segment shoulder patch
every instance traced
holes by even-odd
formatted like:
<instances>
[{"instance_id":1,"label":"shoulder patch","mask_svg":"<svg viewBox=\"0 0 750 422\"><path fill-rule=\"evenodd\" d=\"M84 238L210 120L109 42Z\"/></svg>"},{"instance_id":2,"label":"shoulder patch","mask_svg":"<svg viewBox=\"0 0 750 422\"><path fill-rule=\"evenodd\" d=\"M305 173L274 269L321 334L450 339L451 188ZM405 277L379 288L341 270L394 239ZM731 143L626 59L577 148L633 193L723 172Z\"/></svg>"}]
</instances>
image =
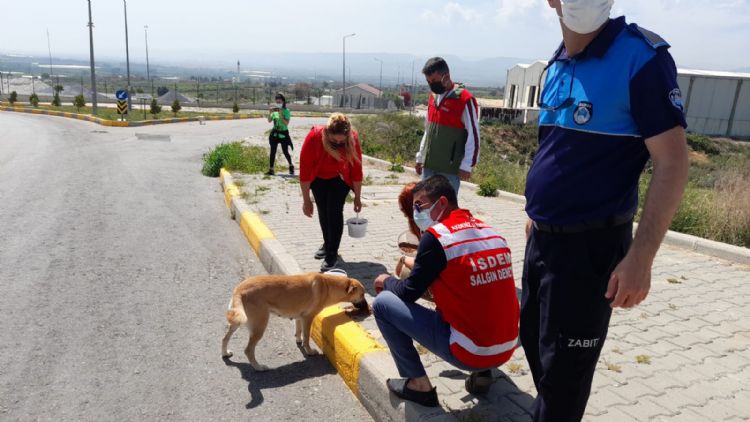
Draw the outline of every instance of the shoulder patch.
<instances>
[{"instance_id":1,"label":"shoulder patch","mask_svg":"<svg viewBox=\"0 0 750 422\"><path fill-rule=\"evenodd\" d=\"M627 26L628 29L635 34L636 34L646 41L652 48L656 49L661 47L665 47L669 48L670 44L659 35L651 31L644 28L638 26L638 25L634 23Z\"/></svg>"}]
</instances>

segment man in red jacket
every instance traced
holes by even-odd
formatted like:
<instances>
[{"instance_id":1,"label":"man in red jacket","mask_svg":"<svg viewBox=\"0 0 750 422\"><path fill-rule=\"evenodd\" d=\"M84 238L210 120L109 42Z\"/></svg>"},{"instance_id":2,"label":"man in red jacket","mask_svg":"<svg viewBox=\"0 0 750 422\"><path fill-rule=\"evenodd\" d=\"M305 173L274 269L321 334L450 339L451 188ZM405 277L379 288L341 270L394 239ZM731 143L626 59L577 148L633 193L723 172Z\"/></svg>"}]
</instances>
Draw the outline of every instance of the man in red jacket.
<instances>
[{"instance_id":1,"label":"man in red jacket","mask_svg":"<svg viewBox=\"0 0 750 422\"><path fill-rule=\"evenodd\" d=\"M414 339L435 354L458 368L472 372L465 385L469 393L486 393L492 382L491 369L509 360L518 343L519 307L512 270L510 250L504 238L498 235L492 227L473 217L469 211L458 207L456 194L447 178L438 174L417 184L413 190L414 221L423 232L413 270L408 278L401 281L387 274L379 275L373 283L378 294L373 304L373 312L379 328L389 347L402 379L389 379L386 386L399 397L427 406L438 406L437 395L428 378L413 343ZM437 310L428 309L414 302L430 287Z\"/></svg>"}]
</instances>

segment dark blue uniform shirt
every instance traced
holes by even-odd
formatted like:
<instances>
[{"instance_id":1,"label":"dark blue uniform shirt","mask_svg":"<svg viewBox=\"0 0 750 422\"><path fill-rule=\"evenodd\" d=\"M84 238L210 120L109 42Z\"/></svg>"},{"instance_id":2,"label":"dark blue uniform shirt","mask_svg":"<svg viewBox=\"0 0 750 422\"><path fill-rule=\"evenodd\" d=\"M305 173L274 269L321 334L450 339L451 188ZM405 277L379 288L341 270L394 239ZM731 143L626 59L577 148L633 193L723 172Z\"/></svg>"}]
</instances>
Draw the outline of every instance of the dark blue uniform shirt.
<instances>
[{"instance_id":1,"label":"dark blue uniform shirt","mask_svg":"<svg viewBox=\"0 0 750 422\"><path fill-rule=\"evenodd\" d=\"M530 218L538 222L561 225L582 223L633 214L637 208L639 177L649 157L644 140L678 126L686 127L681 95L676 79L676 68L665 41L658 36L634 24L627 25L623 16L609 21L597 37L578 55L569 58L563 45L557 50L547 69L543 91L540 97L539 146L528 174L525 196L527 200L526 210Z\"/></svg>"}]
</instances>

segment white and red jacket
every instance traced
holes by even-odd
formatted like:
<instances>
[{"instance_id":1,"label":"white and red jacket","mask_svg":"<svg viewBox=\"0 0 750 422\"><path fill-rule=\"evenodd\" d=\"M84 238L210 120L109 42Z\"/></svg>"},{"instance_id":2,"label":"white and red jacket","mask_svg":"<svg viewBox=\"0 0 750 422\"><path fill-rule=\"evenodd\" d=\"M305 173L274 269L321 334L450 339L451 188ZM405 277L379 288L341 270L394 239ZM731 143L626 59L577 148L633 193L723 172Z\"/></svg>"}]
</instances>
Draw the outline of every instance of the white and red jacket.
<instances>
[{"instance_id":1,"label":"white and red jacket","mask_svg":"<svg viewBox=\"0 0 750 422\"><path fill-rule=\"evenodd\" d=\"M504 238L498 235L492 227L473 217L468 210L456 209L445 219L427 230L437 238L444 250L448 264L430 287L437 307L443 318L451 326L450 349L454 356L466 365L477 368L485 368L498 366L509 360L518 343L519 323L519 306L512 269L511 253Z\"/></svg>"}]
</instances>

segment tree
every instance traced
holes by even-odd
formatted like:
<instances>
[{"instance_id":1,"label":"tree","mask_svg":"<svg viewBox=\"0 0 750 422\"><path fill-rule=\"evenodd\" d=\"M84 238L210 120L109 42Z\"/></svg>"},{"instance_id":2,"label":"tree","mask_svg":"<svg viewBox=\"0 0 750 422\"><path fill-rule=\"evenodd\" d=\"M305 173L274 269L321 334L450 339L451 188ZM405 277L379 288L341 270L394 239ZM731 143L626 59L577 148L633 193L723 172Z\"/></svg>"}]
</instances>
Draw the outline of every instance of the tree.
<instances>
[{"instance_id":1,"label":"tree","mask_svg":"<svg viewBox=\"0 0 750 422\"><path fill-rule=\"evenodd\" d=\"M238 113L239 111L239 107L237 103L235 102L233 105L233 109L232 107L233 113Z\"/></svg>"},{"instance_id":2,"label":"tree","mask_svg":"<svg viewBox=\"0 0 750 422\"><path fill-rule=\"evenodd\" d=\"M38 107L39 103L39 99L37 94L35 93L34 93L29 97L29 101L33 107Z\"/></svg>"},{"instance_id":3,"label":"tree","mask_svg":"<svg viewBox=\"0 0 750 422\"><path fill-rule=\"evenodd\" d=\"M85 98L82 94L78 94L74 99L74 105L77 109L78 112L80 112L80 109L86 105Z\"/></svg>"},{"instance_id":4,"label":"tree","mask_svg":"<svg viewBox=\"0 0 750 422\"><path fill-rule=\"evenodd\" d=\"M158 118L158 114L160 113L162 108L161 107L158 103L156 99L155 98L151 100L150 109L150 114L152 114L154 119Z\"/></svg>"},{"instance_id":5,"label":"tree","mask_svg":"<svg viewBox=\"0 0 750 422\"><path fill-rule=\"evenodd\" d=\"M63 91L64 90L63 86L58 84L53 87L54 91L53 102L52 100L52 105L57 107L61 106L61 102L59 93Z\"/></svg>"},{"instance_id":6,"label":"tree","mask_svg":"<svg viewBox=\"0 0 750 422\"><path fill-rule=\"evenodd\" d=\"M157 96L162 96L168 92L169 92L169 90L168 88L164 86L161 86L157 88Z\"/></svg>"},{"instance_id":7,"label":"tree","mask_svg":"<svg viewBox=\"0 0 750 422\"><path fill-rule=\"evenodd\" d=\"M18 96L16 91L12 91L9 96L8 102L12 105L18 100Z\"/></svg>"},{"instance_id":8,"label":"tree","mask_svg":"<svg viewBox=\"0 0 750 422\"><path fill-rule=\"evenodd\" d=\"M180 111L182 107L181 106L179 100L175 99L172 104L171 107L172 111L176 117L178 112Z\"/></svg>"}]
</instances>

